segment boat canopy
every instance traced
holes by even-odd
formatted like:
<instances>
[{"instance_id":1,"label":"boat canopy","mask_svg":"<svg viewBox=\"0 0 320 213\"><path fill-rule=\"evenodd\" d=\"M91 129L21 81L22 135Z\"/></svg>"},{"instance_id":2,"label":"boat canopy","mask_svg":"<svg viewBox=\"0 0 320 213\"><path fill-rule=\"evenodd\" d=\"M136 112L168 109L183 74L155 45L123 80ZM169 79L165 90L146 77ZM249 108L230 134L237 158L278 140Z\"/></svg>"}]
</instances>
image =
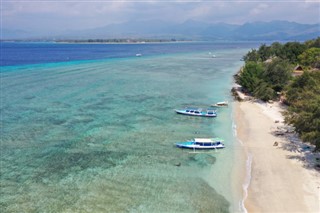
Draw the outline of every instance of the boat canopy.
<instances>
[{"instance_id":1,"label":"boat canopy","mask_svg":"<svg viewBox=\"0 0 320 213\"><path fill-rule=\"evenodd\" d=\"M224 140L220 138L216 137L217 138L212 138L213 141L216 141L223 142Z\"/></svg>"},{"instance_id":2,"label":"boat canopy","mask_svg":"<svg viewBox=\"0 0 320 213\"><path fill-rule=\"evenodd\" d=\"M202 111L202 108L188 107L184 109L189 110L195 110Z\"/></svg>"},{"instance_id":3,"label":"boat canopy","mask_svg":"<svg viewBox=\"0 0 320 213\"><path fill-rule=\"evenodd\" d=\"M204 143L210 143L215 142L210 138L195 138L194 140L195 142Z\"/></svg>"},{"instance_id":4,"label":"boat canopy","mask_svg":"<svg viewBox=\"0 0 320 213\"><path fill-rule=\"evenodd\" d=\"M219 142L223 142L224 140L220 138L194 138L194 142L201 143L212 143Z\"/></svg>"}]
</instances>

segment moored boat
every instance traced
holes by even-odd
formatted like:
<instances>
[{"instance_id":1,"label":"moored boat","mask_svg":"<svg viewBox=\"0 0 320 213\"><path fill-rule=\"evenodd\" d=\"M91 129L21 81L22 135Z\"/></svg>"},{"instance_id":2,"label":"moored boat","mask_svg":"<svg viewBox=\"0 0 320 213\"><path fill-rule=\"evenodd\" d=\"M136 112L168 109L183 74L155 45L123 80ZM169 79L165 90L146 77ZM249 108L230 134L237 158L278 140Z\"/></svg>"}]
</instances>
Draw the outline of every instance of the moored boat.
<instances>
[{"instance_id":1,"label":"moored boat","mask_svg":"<svg viewBox=\"0 0 320 213\"><path fill-rule=\"evenodd\" d=\"M210 106L217 107L227 107L228 106L228 102L226 101L222 101L224 102L218 102L214 104L213 104Z\"/></svg>"},{"instance_id":2,"label":"moored boat","mask_svg":"<svg viewBox=\"0 0 320 213\"><path fill-rule=\"evenodd\" d=\"M200 108L184 108L186 109L175 110L176 113L186 115L194 116L209 117L216 117L217 115L216 111L213 109L208 109L204 110Z\"/></svg>"},{"instance_id":3,"label":"moored boat","mask_svg":"<svg viewBox=\"0 0 320 213\"><path fill-rule=\"evenodd\" d=\"M223 140L219 138L194 138L194 139L189 141L176 143L176 146L180 148L197 149L218 149L225 148L224 144L223 143L222 144Z\"/></svg>"}]
</instances>

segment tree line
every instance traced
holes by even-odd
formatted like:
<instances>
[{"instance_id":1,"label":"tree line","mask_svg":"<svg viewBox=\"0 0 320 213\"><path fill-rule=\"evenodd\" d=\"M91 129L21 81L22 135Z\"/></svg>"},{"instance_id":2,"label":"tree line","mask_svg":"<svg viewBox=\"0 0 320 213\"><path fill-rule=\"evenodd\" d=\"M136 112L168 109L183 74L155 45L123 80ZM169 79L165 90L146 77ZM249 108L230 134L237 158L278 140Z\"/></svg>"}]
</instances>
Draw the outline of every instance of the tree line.
<instances>
[{"instance_id":1,"label":"tree line","mask_svg":"<svg viewBox=\"0 0 320 213\"><path fill-rule=\"evenodd\" d=\"M253 49L246 54L243 58L246 63L235 79L243 88L247 92L253 96L264 101L276 100L281 98L284 103L288 105L288 109L285 115L285 122L294 126L297 133L299 133L303 141L312 143L316 146L316 150L320 151L320 37L303 42L289 42L282 44L276 41L270 45L263 44L257 50ZM303 70L303 74L299 76L293 76L293 70L298 64Z\"/></svg>"}]
</instances>

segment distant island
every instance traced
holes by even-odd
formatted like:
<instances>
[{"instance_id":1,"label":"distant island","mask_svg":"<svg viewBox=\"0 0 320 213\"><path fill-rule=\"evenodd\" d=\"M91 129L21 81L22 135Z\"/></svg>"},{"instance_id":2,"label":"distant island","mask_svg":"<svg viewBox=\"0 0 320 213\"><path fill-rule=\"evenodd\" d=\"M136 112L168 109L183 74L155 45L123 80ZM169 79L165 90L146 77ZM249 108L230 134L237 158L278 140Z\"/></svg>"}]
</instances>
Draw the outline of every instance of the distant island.
<instances>
[{"instance_id":1,"label":"distant island","mask_svg":"<svg viewBox=\"0 0 320 213\"><path fill-rule=\"evenodd\" d=\"M137 39L113 38L115 39L67 39L55 40L55 42L60 43L159 43L172 42L176 42L187 41L187 40L178 40L173 38L171 39L145 39L141 38Z\"/></svg>"},{"instance_id":2,"label":"distant island","mask_svg":"<svg viewBox=\"0 0 320 213\"><path fill-rule=\"evenodd\" d=\"M37 39L53 41L58 40L73 41L94 40L86 42L94 42L101 43L103 39L106 42L120 43L124 42L127 43L126 38L133 38L131 40L143 41L138 38L150 38L148 39L142 39L146 42L165 42L174 40L213 41L294 41L292 40L301 41L311 39L318 36L320 32L319 27L319 23L315 24L304 24L286 21L256 22L248 22L240 25L224 23L209 23L192 20L188 20L182 23L165 22L153 20L151 21L130 21L117 24L113 24L91 29L86 29L55 33L41 32L35 32L28 29L2 29L2 40L15 39Z\"/></svg>"},{"instance_id":3,"label":"distant island","mask_svg":"<svg viewBox=\"0 0 320 213\"><path fill-rule=\"evenodd\" d=\"M118 44L133 44L154 43L158 43L187 42L191 42L194 40L188 39L174 39L176 38L168 39L161 39L139 38L135 39L119 38L113 38L111 39L0 39L0 42L53 42L58 43L89 44L113 44L111 43Z\"/></svg>"}]
</instances>

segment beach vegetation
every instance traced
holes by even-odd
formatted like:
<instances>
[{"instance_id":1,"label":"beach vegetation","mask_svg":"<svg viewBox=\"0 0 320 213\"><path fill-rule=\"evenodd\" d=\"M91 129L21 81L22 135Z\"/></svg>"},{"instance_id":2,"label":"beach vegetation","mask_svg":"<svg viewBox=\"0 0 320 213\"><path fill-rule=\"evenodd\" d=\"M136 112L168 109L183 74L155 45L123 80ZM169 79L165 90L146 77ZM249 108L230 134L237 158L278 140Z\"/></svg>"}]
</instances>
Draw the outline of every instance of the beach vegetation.
<instances>
[{"instance_id":1,"label":"beach vegetation","mask_svg":"<svg viewBox=\"0 0 320 213\"><path fill-rule=\"evenodd\" d=\"M298 61L298 56L304 52L307 48L308 47L304 44L297 42L289 42L285 44L284 44L282 52L282 59L284 59L289 60L292 64L296 64Z\"/></svg>"},{"instance_id":2,"label":"beach vegetation","mask_svg":"<svg viewBox=\"0 0 320 213\"><path fill-rule=\"evenodd\" d=\"M260 82L262 77L263 69L262 63L255 62L251 61L250 61L246 63L238 79L240 83L247 91L252 93L258 85Z\"/></svg>"},{"instance_id":3,"label":"beach vegetation","mask_svg":"<svg viewBox=\"0 0 320 213\"><path fill-rule=\"evenodd\" d=\"M267 44L262 44L258 50L259 59L262 61L266 61L271 55L272 54L271 47L266 45Z\"/></svg>"},{"instance_id":4,"label":"beach vegetation","mask_svg":"<svg viewBox=\"0 0 320 213\"><path fill-rule=\"evenodd\" d=\"M308 67L318 68L319 70L320 66L320 48L313 47L308 49L298 56L298 59L301 65Z\"/></svg>"},{"instance_id":5,"label":"beach vegetation","mask_svg":"<svg viewBox=\"0 0 320 213\"><path fill-rule=\"evenodd\" d=\"M320 72L304 72L302 76L294 79L292 83L288 87L286 93L286 98L289 105L288 111L285 114L285 119L286 123L291 124L296 128L296 132L300 134L302 139L311 143L316 146L316 150L320 150L320 93L319 95L320 87Z\"/></svg>"},{"instance_id":6,"label":"beach vegetation","mask_svg":"<svg viewBox=\"0 0 320 213\"><path fill-rule=\"evenodd\" d=\"M259 59L259 55L257 50L255 49L253 49L250 51L243 57L244 61L248 62L250 61L257 62Z\"/></svg>"},{"instance_id":7,"label":"beach vegetation","mask_svg":"<svg viewBox=\"0 0 320 213\"><path fill-rule=\"evenodd\" d=\"M317 38L312 40L309 40L304 43L306 44L308 48L317 47L315 48L320 48L320 37Z\"/></svg>"},{"instance_id":8,"label":"beach vegetation","mask_svg":"<svg viewBox=\"0 0 320 213\"><path fill-rule=\"evenodd\" d=\"M273 99L275 96L275 90L271 88L269 84L263 81L262 80L259 84L259 86L255 89L253 94L258 98L265 101Z\"/></svg>"},{"instance_id":9,"label":"beach vegetation","mask_svg":"<svg viewBox=\"0 0 320 213\"><path fill-rule=\"evenodd\" d=\"M274 58L270 63L266 63L264 67L263 77L264 81L266 81L274 91L279 92L281 91L291 78L291 74L293 69L293 67L287 60L283 60L278 58Z\"/></svg>"},{"instance_id":10,"label":"beach vegetation","mask_svg":"<svg viewBox=\"0 0 320 213\"><path fill-rule=\"evenodd\" d=\"M236 80L243 88L246 91L256 98L266 101L279 99L281 94L284 102L288 105L288 109L285 113L285 122L295 127L296 132L300 135L302 140L315 145L317 151L320 151L320 59L320 36L318 38L301 43L297 42L288 42L284 44L276 42L269 46L262 44L258 50L253 49L244 56L245 64L242 70L237 76ZM298 66L302 68L299 75L294 75L294 68Z\"/></svg>"},{"instance_id":11,"label":"beach vegetation","mask_svg":"<svg viewBox=\"0 0 320 213\"><path fill-rule=\"evenodd\" d=\"M276 58L270 62L266 63L250 61L246 62L246 63L238 79L238 83L244 87L247 91L257 98L262 99L260 100L266 101L274 99L277 97L277 92L280 92L288 82L290 80L292 67L287 60L283 60Z\"/></svg>"}]
</instances>

